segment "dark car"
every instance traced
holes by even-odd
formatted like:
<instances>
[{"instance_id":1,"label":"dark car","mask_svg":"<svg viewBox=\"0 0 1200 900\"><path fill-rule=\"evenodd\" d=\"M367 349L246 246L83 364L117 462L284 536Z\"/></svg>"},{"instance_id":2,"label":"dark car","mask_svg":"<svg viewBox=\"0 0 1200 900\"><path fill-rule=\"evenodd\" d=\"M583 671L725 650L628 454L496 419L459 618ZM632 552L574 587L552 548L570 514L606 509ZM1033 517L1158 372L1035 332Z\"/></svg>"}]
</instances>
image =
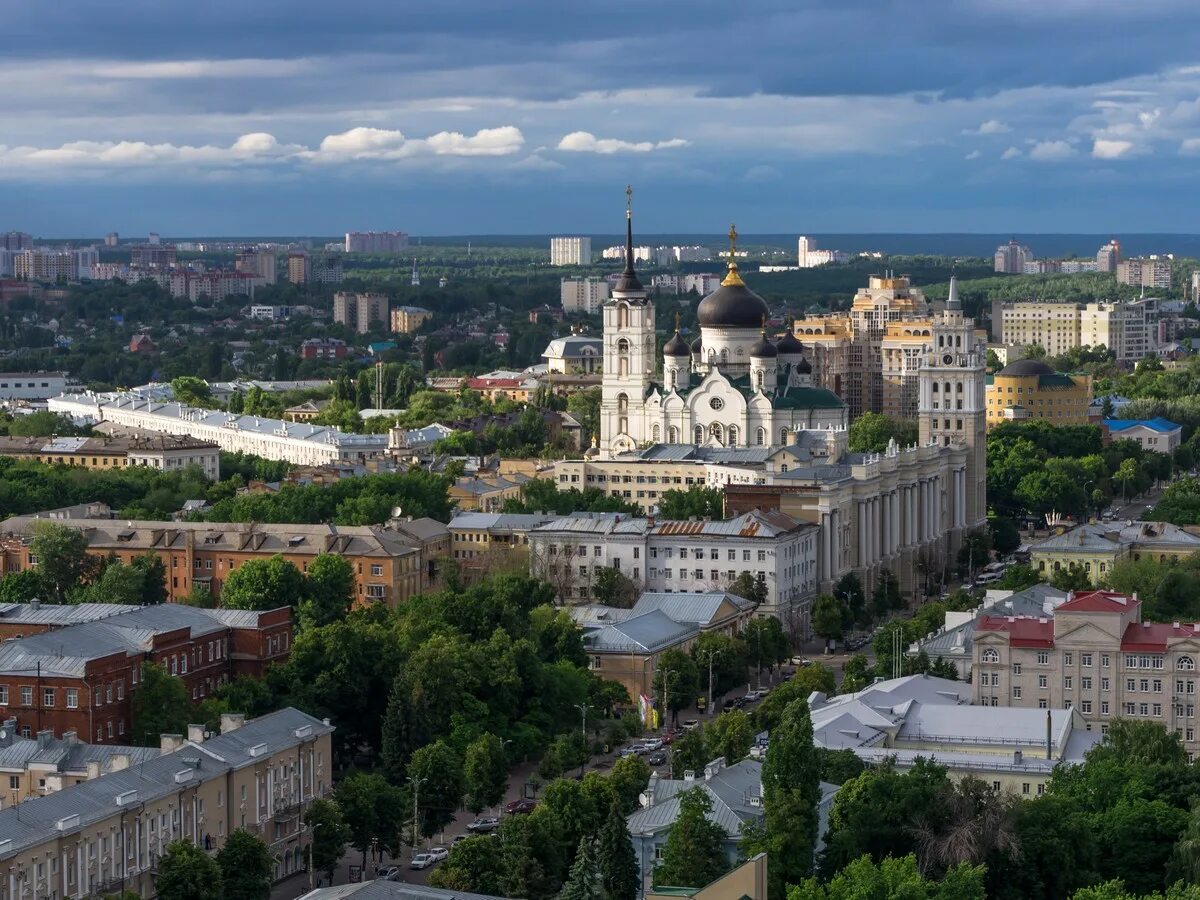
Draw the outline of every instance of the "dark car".
<instances>
[{"instance_id":1,"label":"dark car","mask_svg":"<svg viewBox=\"0 0 1200 900\"><path fill-rule=\"evenodd\" d=\"M660 751L653 753L647 757L647 763L651 766L657 766L664 765L667 760L666 754Z\"/></svg>"},{"instance_id":2,"label":"dark car","mask_svg":"<svg viewBox=\"0 0 1200 900\"><path fill-rule=\"evenodd\" d=\"M530 799L520 799L512 801L506 805L504 809L505 813L510 815L531 813L537 806L537 801Z\"/></svg>"}]
</instances>

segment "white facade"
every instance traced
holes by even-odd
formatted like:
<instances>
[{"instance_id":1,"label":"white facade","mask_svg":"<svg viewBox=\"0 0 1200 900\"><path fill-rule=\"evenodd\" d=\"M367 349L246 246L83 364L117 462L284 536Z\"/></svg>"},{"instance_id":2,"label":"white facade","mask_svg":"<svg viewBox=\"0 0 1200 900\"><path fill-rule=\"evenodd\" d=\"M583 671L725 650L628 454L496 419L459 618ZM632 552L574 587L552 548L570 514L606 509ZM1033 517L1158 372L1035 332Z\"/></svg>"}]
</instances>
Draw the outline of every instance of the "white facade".
<instances>
[{"instance_id":1,"label":"white facade","mask_svg":"<svg viewBox=\"0 0 1200 900\"><path fill-rule=\"evenodd\" d=\"M170 434L187 435L215 443L224 451L254 454L269 459L309 465L321 465L339 462L360 462L386 453L387 435L355 435L335 428L199 409L173 402L155 402L133 393L98 394L87 392L51 397L48 404L51 411L61 413L81 422L109 421L119 425Z\"/></svg>"},{"instance_id":2,"label":"white facade","mask_svg":"<svg viewBox=\"0 0 1200 900\"><path fill-rule=\"evenodd\" d=\"M0 372L0 399L9 400L45 400L71 390L79 389L79 384L64 372Z\"/></svg>"},{"instance_id":3,"label":"white facade","mask_svg":"<svg viewBox=\"0 0 1200 900\"><path fill-rule=\"evenodd\" d=\"M591 264L591 237L576 237L552 237L550 245L550 265L555 266L585 266Z\"/></svg>"},{"instance_id":4,"label":"white facade","mask_svg":"<svg viewBox=\"0 0 1200 900\"><path fill-rule=\"evenodd\" d=\"M594 315L599 313L602 305L610 297L610 286L604 278L588 277L580 279L561 279L560 292L563 311L569 314L579 314Z\"/></svg>"},{"instance_id":5,"label":"white facade","mask_svg":"<svg viewBox=\"0 0 1200 900\"><path fill-rule=\"evenodd\" d=\"M219 460L220 448L215 446L167 447L138 447L134 445L128 450L129 464L150 467L165 471L172 471L192 465L200 466L207 478L216 481L219 477Z\"/></svg>"},{"instance_id":6,"label":"white facade","mask_svg":"<svg viewBox=\"0 0 1200 900\"><path fill-rule=\"evenodd\" d=\"M1004 245L999 246L994 255L994 269L997 273L1014 274L1023 274L1025 270L1025 264L1035 258L1032 251L1026 246L1020 244L1013 240Z\"/></svg>"}]
</instances>

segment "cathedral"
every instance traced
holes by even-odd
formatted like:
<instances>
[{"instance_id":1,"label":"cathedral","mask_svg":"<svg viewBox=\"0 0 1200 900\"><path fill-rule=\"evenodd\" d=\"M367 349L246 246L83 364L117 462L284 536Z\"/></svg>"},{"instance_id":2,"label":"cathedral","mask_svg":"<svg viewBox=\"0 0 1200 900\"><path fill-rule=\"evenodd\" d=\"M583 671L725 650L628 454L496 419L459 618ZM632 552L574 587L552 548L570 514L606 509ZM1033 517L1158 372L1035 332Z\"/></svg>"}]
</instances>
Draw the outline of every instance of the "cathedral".
<instances>
[{"instance_id":1,"label":"cathedral","mask_svg":"<svg viewBox=\"0 0 1200 900\"><path fill-rule=\"evenodd\" d=\"M728 270L719 288L698 303L700 336L689 345L677 329L657 357L654 303L634 270L631 212L627 205L626 265L603 309L603 369L599 455L606 458L651 444L681 444L729 447L784 445L796 429L845 429L848 423L847 407L833 391L813 385L812 366L791 330L774 340L766 335L767 303L744 284L736 266L736 231L732 229Z\"/></svg>"}]
</instances>

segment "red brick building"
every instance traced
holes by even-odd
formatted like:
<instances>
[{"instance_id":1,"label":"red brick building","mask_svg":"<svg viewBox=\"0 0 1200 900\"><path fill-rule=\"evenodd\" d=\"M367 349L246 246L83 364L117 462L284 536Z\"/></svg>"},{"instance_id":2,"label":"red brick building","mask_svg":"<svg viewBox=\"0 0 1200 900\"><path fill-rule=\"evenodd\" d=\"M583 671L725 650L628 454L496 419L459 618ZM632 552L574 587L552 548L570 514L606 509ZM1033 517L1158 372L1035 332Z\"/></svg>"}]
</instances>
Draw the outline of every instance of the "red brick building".
<instances>
[{"instance_id":1,"label":"red brick building","mask_svg":"<svg viewBox=\"0 0 1200 900\"><path fill-rule=\"evenodd\" d=\"M52 607L31 604L0 607L0 635L14 637L0 644L0 716L16 718L19 732L26 736L48 729L58 737L71 730L96 743L132 743L143 737L132 733L131 697L139 689L143 663L154 662L184 682L193 701L202 701L224 682L241 674L260 675L269 664L287 659L293 638L290 608L266 611L208 610L173 604L149 607L127 607L115 613L111 604L89 604L74 608L83 619L93 615L92 620L59 626L55 623L66 618Z\"/></svg>"}]
</instances>

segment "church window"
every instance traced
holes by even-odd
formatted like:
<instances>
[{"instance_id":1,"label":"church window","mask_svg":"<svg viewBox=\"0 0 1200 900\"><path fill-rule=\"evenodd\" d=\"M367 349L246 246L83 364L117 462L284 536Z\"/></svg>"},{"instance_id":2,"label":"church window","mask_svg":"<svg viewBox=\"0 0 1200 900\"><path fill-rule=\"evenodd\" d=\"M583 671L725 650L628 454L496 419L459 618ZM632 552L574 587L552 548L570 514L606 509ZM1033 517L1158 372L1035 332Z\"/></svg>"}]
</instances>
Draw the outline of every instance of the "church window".
<instances>
[{"instance_id":1,"label":"church window","mask_svg":"<svg viewBox=\"0 0 1200 900\"><path fill-rule=\"evenodd\" d=\"M761 369L756 371L756 386L760 391L763 387L764 376Z\"/></svg>"},{"instance_id":2,"label":"church window","mask_svg":"<svg viewBox=\"0 0 1200 900\"><path fill-rule=\"evenodd\" d=\"M694 444L704 444L704 433L703 426L697 424L694 428Z\"/></svg>"},{"instance_id":3,"label":"church window","mask_svg":"<svg viewBox=\"0 0 1200 900\"><path fill-rule=\"evenodd\" d=\"M618 429L620 433L628 433L628 419L624 417L620 417L618 424Z\"/></svg>"},{"instance_id":4,"label":"church window","mask_svg":"<svg viewBox=\"0 0 1200 900\"><path fill-rule=\"evenodd\" d=\"M618 404L618 410L622 413L626 413L628 408L628 396L624 393L620 393L617 398Z\"/></svg>"},{"instance_id":5,"label":"church window","mask_svg":"<svg viewBox=\"0 0 1200 900\"><path fill-rule=\"evenodd\" d=\"M761 446L765 444L765 437L766 433L764 428L760 427L756 429L756 445Z\"/></svg>"},{"instance_id":6,"label":"church window","mask_svg":"<svg viewBox=\"0 0 1200 900\"><path fill-rule=\"evenodd\" d=\"M709 432L712 438L713 438L719 442L722 440L722 426L718 423L713 423L709 428Z\"/></svg>"},{"instance_id":7,"label":"church window","mask_svg":"<svg viewBox=\"0 0 1200 900\"><path fill-rule=\"evenodd\" d=\"M660 440L660 426L656 424L652 426L652 438L653 442L658 443Z\"/></svg>"},{"instance_id":8,"label":"church window","mask_svg":"<svg viewBox=\"0 0 1200 900\"><path fill-rule=\"evenodd\" d=\"M737 347L735 353L735 355L740 358L744 355L744 351L742 347Z\"/></svg>"},{"instance_id":9,"label":"church window","mask_svg":"<svg viewBox=\"0 0 1200 900\"><path fill-rule=\"evenodd\" d=\"M723 348L720 352L720 361L722 365L726 364L728 360L728 350Z\"/></svg>"},{"instance_id":10,"label":"church window","mask_svg":"<svg viewBox=\"0 0 1200 900\"><path fill-rule=\"evenodd\" d=\"M728 446L732 447L737 446L738 443L739 431L737 427L732 425L728 427Z\"/></svg>"},{"instance_id":11,"label":"church window","mask_svg":"<svg viewBox=\"0 0 1200 900\"><path fill-rule=\"evenodd\" d=\"M678 427L672 426L668 428L668 442L671 444L677 444L679 439Z\"/></svg>"},{"instance_id":12,"label":"church window","mask_svg":"<svg viewBox=\"0 0 1200 900\"><path fill-rule=\"evenodd\" d=\"M712 397L709 402L710 408L715 411L719 411L723 408L724 404L722 399L718 397Z\"/></svg>"},{"instance_id":13,"label":"church window","mask_svg":"<svg viewBox=\"0 0 1200 900\"><path fill-rule=\"evenodd\" d=\"M780 429L780 445L786 445L788 441L788 429L786 426Z\"/></svg>"},{"instance_id":14,"label":"church window","mask_svg":"<svg viewBox=\"0 0 1200 900\"><path fill-rule=\"evenodd\" d=\"M628 306L623 304L618 309L618 326L624 328L629 326L629 310ZM626 349L628 344L623 339L621 343L626 343Z\"/></svg>"}]
</instances>

